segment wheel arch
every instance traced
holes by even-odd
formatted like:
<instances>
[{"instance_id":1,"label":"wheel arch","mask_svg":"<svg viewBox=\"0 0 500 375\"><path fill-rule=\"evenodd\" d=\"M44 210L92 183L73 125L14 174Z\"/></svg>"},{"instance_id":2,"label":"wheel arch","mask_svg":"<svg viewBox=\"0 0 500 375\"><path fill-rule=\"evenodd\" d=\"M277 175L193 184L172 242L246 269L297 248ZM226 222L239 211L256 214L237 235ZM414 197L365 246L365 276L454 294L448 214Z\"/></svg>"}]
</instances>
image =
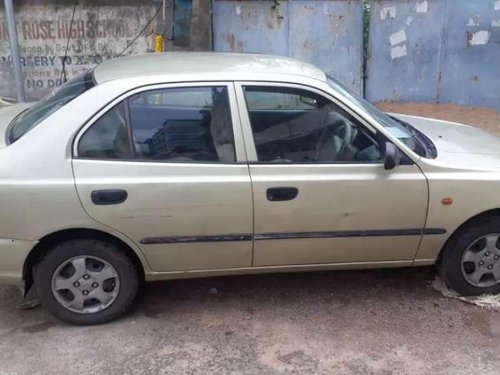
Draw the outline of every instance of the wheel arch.
<instances>
[{"instance_id":1,"label":"wheel arch","mask_svg":"<svg viewBox=\"0 0 500 375\"><path fill-rule=\"evenodd\" d=\"M140 282L144 282L147 266L144 259L128 244L123 240L112 234L101 230L85 228L73 228L61 230L48 234L41 238L36 246L35 245L26 258L23 269L24 293L26 294L33 284L32 269L43 257L50 249L58 243L74 239L87 238L100 239L114 243L117 247L127 255L132 262L138 273Z\"/></svg>"},{"instance_id":2,"label":"wheel arch","mask_svg":"<svg viewBox=\"0 0 500 375\"><path fill-rule=\"evenodd\" d=\"M496 209L491 209L480 213L473 216L468 219L455 229L445 242L440 251L436 260L436 264L440 264L442 260L442 257L444 250L450 242L454 239L457 234L469 226L478 221L486 219L493 217L497 217L500 218L500 208L494 208Z\"/></svg>"}]
</instances>

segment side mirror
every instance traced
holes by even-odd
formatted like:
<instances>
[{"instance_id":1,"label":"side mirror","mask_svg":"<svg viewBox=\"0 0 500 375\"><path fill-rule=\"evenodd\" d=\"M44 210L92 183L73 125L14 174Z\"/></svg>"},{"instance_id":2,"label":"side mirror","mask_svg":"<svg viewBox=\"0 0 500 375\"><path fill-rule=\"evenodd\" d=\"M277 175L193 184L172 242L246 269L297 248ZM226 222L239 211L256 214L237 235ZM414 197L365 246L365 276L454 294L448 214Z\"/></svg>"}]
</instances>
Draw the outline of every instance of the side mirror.
<instances>
[{"instance_id":1,"label":"side mirror","mask_svg":"<svg viewBox=\"0 0 500 375\"><path fill-rule=\"evenodd\" d=\"M387 142L386 141L385 145L384 166L385 170L391 170L393 169L400 164L401 158L401 154L399 150L393 143Z\"/></svg>"}]
</instances>

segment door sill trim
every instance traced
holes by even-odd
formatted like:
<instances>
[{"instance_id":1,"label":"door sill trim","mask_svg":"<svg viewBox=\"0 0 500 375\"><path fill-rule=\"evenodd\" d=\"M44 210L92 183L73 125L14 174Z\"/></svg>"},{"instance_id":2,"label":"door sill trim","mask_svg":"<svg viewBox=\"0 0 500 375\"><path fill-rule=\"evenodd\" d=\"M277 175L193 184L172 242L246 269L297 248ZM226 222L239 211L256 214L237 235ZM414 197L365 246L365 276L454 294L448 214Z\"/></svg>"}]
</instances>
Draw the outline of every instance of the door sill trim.
<instances>
[{"instance_id":1,"label":"door sill trim","mask_svg":"<svg viewBox=\"0 0 500 375\"><path fill-rule=\"evenodd\" d=\"M336 270L353 270L358 269L381 268L412 267L415 262L412 260L402 260L398 261L361 262L328 263L324 264L281 265L275 266L261 266L223 269L201 270L176 271L156 272L151 272L146 274L146 281L155 281L177 279L199 278L220 276L252 274L269 273L285 273Z\"/></svg>"}]
</instances>

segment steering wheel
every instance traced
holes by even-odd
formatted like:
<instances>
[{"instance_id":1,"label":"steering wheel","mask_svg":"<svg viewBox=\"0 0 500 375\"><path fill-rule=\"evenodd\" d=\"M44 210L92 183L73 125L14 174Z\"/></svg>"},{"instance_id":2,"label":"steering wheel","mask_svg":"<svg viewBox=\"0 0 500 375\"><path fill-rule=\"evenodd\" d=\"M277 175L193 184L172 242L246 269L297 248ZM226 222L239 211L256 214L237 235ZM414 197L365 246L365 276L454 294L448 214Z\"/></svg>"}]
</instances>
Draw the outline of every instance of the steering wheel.
<instances>
[{"instance_id":1,"label":"steering wheel","mask_svg":"<svg viewBox=\"0 0 500 375\"><path fill-rule=\"evenodd\" d=\"M345 120L340 120L341 124L333 129L333 135L338 136L342 141L340 148L336 153L341 154L347 147L351 145L353 139L352 138L354 130L353 126L349 121Z\"/></svg>"},{"instance_id":2,"label":"steering wheel","mask_svg":"<svg viewBox=\"0 0 500 375\"><path fill-rule=\"evenodd\" d=\"M338 119L326 127L325 127L318 141L316 148L316 160L329 161L334 161L337 159L337 155L342 154L351 143L354 129L351 123L344 119Z\"/></svg>"}]
</instances>

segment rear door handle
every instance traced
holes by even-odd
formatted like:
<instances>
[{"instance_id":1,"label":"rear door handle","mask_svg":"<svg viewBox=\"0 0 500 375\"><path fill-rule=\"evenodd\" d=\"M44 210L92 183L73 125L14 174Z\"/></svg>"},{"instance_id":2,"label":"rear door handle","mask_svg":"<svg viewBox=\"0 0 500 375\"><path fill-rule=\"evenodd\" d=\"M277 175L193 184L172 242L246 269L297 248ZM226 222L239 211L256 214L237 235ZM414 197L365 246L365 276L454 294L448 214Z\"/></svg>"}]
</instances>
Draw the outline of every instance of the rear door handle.
<instances>
[{"instance_id":1,"label":"rear door handle","mask_svg":"<svg viewBox=\"0 0 500 375\"><path fill-rule=\"evenodd\" d=\"M107 190L95 190L91 192L91 198L93 203L97 205L113 205L122 203L127 200L128 195L127 191L119 189L111 189Z\"/></svg>"},{"instance_id":2,"label":"rear door handle","mask_svg":"<svg viewBox=\"0 0 500 375\"><path fill-rule=\"evenodd\" d=\"M292 200L296 198L298 194L298 189L294 187L277 187L275 188L271 188L267 189L266 196L267 194L267 199L270 201L285 201Z\"/></svg>"}]
</instances>

